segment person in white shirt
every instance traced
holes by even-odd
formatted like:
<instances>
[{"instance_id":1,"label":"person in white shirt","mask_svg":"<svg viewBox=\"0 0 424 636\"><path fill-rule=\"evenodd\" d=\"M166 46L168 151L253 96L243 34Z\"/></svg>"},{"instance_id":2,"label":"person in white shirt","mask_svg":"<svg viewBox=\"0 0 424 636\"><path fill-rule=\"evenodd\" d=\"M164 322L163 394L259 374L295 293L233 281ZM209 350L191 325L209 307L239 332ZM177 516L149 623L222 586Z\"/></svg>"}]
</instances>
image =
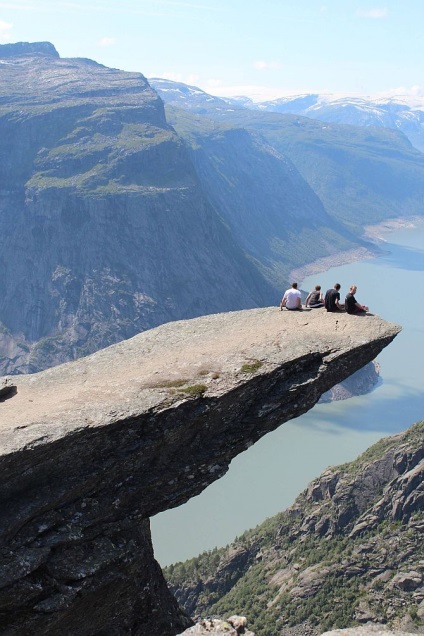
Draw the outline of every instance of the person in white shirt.
<instances>
[{"instance_id":1,"label":"person in white shirt","mask_svg":"<svg viewBox=\"0 0 424 636\"><path fill-rule=\"evenodd\" d=\"M280 310L283 310L285 308L289 310L302 310L301 298L301 294L297 287L297 283L293 282L290 289L286 290L280 303Z\"/></svg>"}]
</instances>

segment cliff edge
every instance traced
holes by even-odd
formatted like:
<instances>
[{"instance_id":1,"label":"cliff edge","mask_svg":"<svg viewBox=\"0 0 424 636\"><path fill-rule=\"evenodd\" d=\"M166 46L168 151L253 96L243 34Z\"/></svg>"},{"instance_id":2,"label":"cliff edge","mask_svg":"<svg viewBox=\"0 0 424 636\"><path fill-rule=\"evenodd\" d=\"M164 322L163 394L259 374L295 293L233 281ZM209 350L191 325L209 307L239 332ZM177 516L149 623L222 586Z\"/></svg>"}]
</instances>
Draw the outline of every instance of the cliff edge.
<instances>
[{"instance_id":1,"label":"cliff edge","mask_svg":"<svg viewBox=\"0 0 424 636\"><path fill-rule=\"evenodd\" d=\"M1 502L0 627L2 634L145 634L163 636L179 633L191 623L170 594L152 553L148 518L154 514L187 501L225 473L232 459L268 432L311 408L324 392L375 358L401 329L373 315L360 317L322 312L280 312L273 308L260 308L165 324L87 357L32 375L11 378L16 387L0 397L0 492Z\"/></svg>"}]
</instances>

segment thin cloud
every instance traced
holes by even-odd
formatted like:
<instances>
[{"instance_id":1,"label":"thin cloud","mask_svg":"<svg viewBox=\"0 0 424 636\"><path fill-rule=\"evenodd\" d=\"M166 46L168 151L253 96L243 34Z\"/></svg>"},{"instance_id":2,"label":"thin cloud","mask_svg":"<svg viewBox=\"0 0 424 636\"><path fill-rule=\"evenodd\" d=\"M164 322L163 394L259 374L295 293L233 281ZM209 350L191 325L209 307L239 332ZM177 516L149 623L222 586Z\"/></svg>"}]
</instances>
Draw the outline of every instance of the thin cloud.
<instances>
[{"instance_id":1,"label":"thin cloud","mask_svg":"<svg viewBox=\"0 0 424 636\"><path fill-rule=\"evenodd\" d=\"M253 63L253 67L257 70L277 70L282 68L282 64L281 64L277 62L267 62L269 61L258 60Z\"/></svg>"},{"instance_id":2,"label":"thin cloud","mask_svg":"<svg viewBox=\"0 0 424 636\"><path fill-rule=\"evenodd\" d=\"M394 97L399 96L423 98L424 96L424 88L418 84L410 87L400 86L401 87L392 88L385 92L379 94L385 96L390 96Z\"/></svg>"},{"instance_id":3,"label":"thin cloud","mask_svg":"<svg viewBox=\"0 0 424 636\"><path fill-rule=\"evenodd\" d=\"M13 27L13 24L0 20L0 42L4 42L6 43L10 41L11 41L11 31Z\"/></svg>"},{"instance_id":4,"label":"thin cloud","mask_svg":"<svg viewBox=\"0 0 424 636\"><path fill-rule=\"evenodd\" d=\"M179 83L183 83L189 85L196 85L196 83L199 79L199 76L194 74L184 75L183 74L170 71L171 72L164 72L158 75L150 75L153 77L158 77Z\"/></svg>"},{"instance_id":5,"label":"thin cloud","mask_svg":"<svg viewBox=\"0 0 424 636\"><path fill-rule=\"evenodd\" d=\"M201 88L205 91L213 95L221 97L233 97L246 96L257 102L275 99L284 95L285 91L281 89L274 89L266 86L256 85L224 85L218 80L209 80L205 83L202 83ZM296 93L293 91L287 94L292 95Z\"/></svg>"},{"instance_id":6,"label":"thin cloud","mask_svg":"<svg viewBox=\"0 0 424 636\"><path fill-rule=\"evenodd\" d=\"M107 37L102 37L98 42L98 46L103 48L107 48L112 46L116 44L116 40L115 38Z\"/></svg>"},{"instance_id":7,"label":"thin cloud","mask_svg":"<svg viewBox=\"0 0 424 636\"><path fill-rule=\"evenodd\" d=\"M356 16L361 18L374 19L383 19L387 18L389 14L388 9L384 7L384 8L361 9L356 12Z\"/></svg>"},{"instance_id":8,"label":"thin cloud","mask_svg":"<svg viewBox=\"0 0 424 636\"><path fill-rule=\"evenodd\" d=\"M161 77L161 78L180 83L183 82L183 74L174 72L170 71L172 72L164 72L158 75L155 76L157 77Z\"/></svg>"}]
</instances>

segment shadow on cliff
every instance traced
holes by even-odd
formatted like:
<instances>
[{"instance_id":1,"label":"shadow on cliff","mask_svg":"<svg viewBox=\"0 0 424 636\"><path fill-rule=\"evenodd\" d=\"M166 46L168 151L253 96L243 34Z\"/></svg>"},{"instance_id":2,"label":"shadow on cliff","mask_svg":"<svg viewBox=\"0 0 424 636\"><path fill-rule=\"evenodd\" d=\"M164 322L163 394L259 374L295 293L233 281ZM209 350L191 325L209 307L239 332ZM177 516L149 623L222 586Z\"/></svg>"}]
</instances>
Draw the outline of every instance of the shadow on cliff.
<instances>
[{"instance_id":1,"label":"shadow on cliff","mask_svg":"<svg viewBox=\"0 0 424 636\"><path fill-rule=\"evenodd\" d=\"M9 387L5 387L7 388L6 392L4 389L0 391L0 403L5 402L5 401L10 399L17 394L17 387L15 386L11 386Z\"/></svg>"}]
</instances>

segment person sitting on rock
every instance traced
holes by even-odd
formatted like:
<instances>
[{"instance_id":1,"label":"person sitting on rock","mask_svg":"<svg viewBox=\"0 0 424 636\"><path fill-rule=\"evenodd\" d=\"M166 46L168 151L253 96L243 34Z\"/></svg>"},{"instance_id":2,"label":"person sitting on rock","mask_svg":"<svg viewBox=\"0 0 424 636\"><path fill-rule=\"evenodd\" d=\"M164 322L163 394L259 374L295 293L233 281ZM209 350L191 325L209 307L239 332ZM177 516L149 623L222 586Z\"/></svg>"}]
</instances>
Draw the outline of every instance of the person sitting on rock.
<instances>
[{"instance_id":1,"label":"person sitting on rock","mask_svg":"<svg viewBox=\"0 0 424 636\"><path fill-rule=\"evenodd\" d=\"M325 307L328 312L337 312L344 311L344 305L340 304L340 293L339 291L341 287L340 283L336 283L332 289L327 290L324 301Z\"/></svg>"},{"instance_id":2,"label":"person sitting on rock","mask_svg":"<svg viewBox=\"0 0 424 636\"><path fill-rule=\"evenodd\" d=\"M280 310L283 310L285 308L289 310L302 310L301 299L301 294L297 287L297 282L293 282L290 289L286 290L280 303Z\"/></svg>"},{"instance_id":3,"label":"person sitting on rock","mask_svg":"<svg viewBox=\"0 0 424 636\"><path fill-rule=\"evenodd\" d=\"M319 308L324 306L324 300L322 294L320 285L316 285L314 290L309 293L305 300L305 306L312 308Z\"/></svg>"},{"instance_id":4,"label":"person sitting on rock","mask_svg":"<svg viewBox=\"0 0 424 636\"><path fill-rule=\"evenodd\" d=\"M352 314L366 313L369 309L367 306L359 304L356 300L354 295L357 290L357 285L351 285L350 290L345 299L345 308L347 313Z\"/></svg>"}]
</instances>

